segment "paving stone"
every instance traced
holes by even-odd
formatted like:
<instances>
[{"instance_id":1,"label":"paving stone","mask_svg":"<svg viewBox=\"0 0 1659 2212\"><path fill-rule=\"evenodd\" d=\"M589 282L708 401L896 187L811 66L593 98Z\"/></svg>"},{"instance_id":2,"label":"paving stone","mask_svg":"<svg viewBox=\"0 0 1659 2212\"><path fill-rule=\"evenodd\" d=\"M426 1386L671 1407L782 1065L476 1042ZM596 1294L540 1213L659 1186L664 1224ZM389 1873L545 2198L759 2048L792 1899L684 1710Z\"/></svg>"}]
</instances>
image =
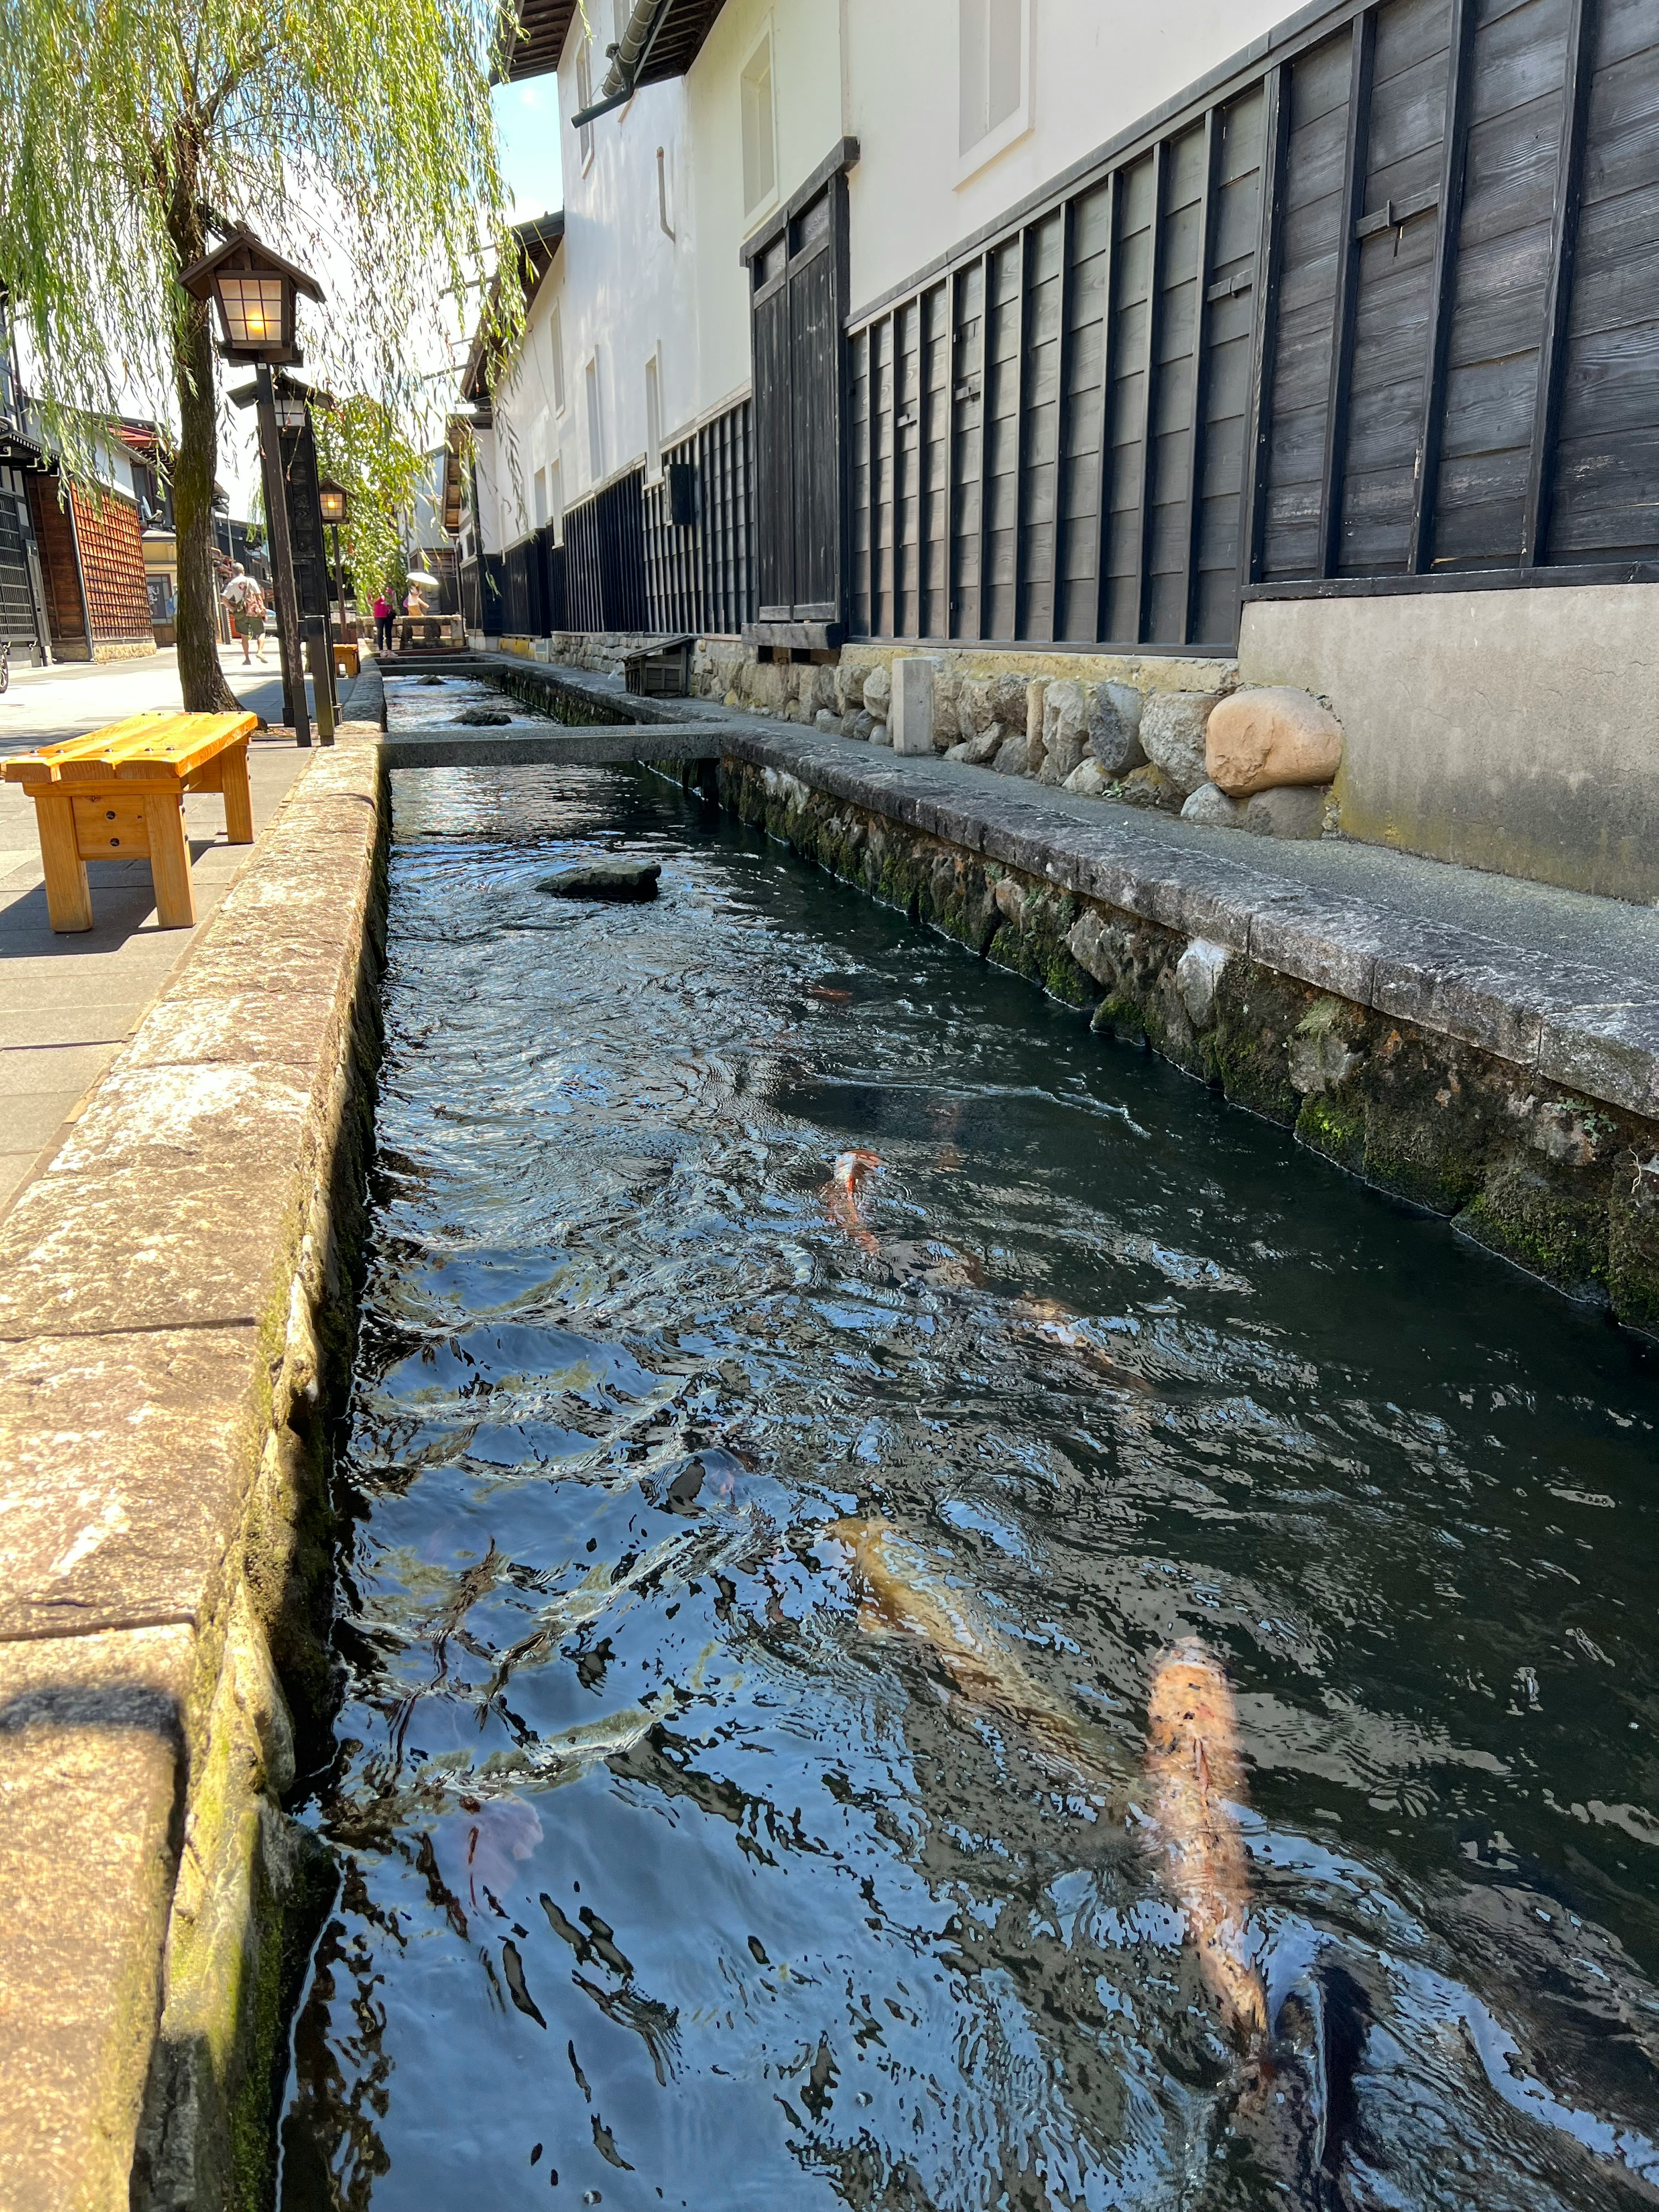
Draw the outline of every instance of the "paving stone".
<instances>
[{"instance_id":1,"label":"paving stone","mask_svg":"<svg viewBox=\"0 0 1659 2212\"><path fill-rule=\"evenodd\" d=\"M185 1709L191 1693L195 1640L187 1628L169 1627L0 1644L0 2203L15 2209L125 2206L127 2172L155 2028L165 1928L173 1882Z\"/></svg>"},{"instance_id":2,"label":"paving stone","mask_svg":"<svg viewBox=\"0 0 1659 2212\"><path fill-rule=\"evenodd\" d=\"M1387 952L1394 937L1388 917L1368 911L1358 902L1306 890L1276 890L1255 910L1247 947L1253 960L1364 1006L1372 1003L1376 961Z\"/></svg>"},{"instance_id":3,"label":"paving stone","mask_svg":"<svg viewBox=\"0 0 1659 2212\"><path fill-rule=\"evenodd\" d=\"M99 1627L200 1622L220 1590L227 1553L239 1528L261 1440L259 1391L269 1383L258 1331L246 1326L52 1338L0 1345L0 1453L6 1468L5 1509L0 1515L0 1639L89 1632Z\"/></svg>"},{"instance_id":4,"label":"paving stone","mask_svg":"<svg viewBox=\"0 0 1659 2212\"><path fill-rule=\"evenodd\" d=\"M1583 1006L1549 1016L1545 1021L1538 1055L1538 1073L1545 1079L1642 1115L1659 1120L1659 1000Z\"/></svg>"}]
</instances>

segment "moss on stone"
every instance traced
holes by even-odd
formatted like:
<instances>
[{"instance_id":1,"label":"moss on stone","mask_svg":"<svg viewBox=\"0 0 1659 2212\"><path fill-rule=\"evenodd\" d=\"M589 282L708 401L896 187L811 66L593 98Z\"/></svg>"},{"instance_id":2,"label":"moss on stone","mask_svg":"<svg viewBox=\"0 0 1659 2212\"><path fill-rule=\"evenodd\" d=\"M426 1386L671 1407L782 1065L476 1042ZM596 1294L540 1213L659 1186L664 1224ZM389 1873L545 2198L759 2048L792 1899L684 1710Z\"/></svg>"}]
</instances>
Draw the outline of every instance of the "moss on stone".
<instances>
[{"instance_id":1,"label":"moss on stone","mask_svg":"<svg viewBox=\"0 0 1659 2212\"><path fill-rule=\"evenodd\" d=\"M1649 1146L1622 1151L1613 1158L1608 1211L1608 1288L1615 1314L1626 1325L1659 1338L1659 1158Z\"/></svg>"},{"instance_id":2,"label":"moss on stone","mask_svg":"<svg viewBox=\"0 0 1659 2212\"><path fill-rule=\"evenodd\" d=\"M1608 1269L1607 1194L1601 1178L1575 1177L1571 1184L1527 1161L1512 1158L1491 1173L1478 1195L1456 1216L1456 1226L1464 1234L1575 1297L1605 1297Z\"/></svg>"},{"instance_id":3,"label":"moss on stone","mask_svg":"<svg viewBox=\"0 0 1659 2212\"><path fill-rule=\"evenodd\" d=\"M1366 1117L1362 1102L1346 1103L1330 1095L1321 1093L1304 1096L1293 1129L1297 1142L1357 1175L1363 1173L1366 1133Z\"/></svg>"}]
</instances>

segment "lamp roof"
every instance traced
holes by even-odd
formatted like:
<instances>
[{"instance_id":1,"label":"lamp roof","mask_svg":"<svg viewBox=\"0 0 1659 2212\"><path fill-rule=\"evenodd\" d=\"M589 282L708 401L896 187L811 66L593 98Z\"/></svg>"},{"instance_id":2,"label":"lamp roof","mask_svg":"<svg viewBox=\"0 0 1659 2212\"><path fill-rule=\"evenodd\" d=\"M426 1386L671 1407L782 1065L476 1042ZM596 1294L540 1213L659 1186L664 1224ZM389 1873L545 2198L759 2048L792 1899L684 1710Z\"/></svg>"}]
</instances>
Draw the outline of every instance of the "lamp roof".
<instances>
[{"instance_id":1,"label":"lamp roof","mask_svg":"<svg viewBox=\"0 0 1659 2212\"><path fill-rule=\"evenodd\" d=\"M198 300L206 300L221 268L268 270L287 277L300 293L319 303L325 298L321 287L312 276L274 252L246 226L239 224L221 246L179 272L180 287Z\"/></svg>"}]
</instances>

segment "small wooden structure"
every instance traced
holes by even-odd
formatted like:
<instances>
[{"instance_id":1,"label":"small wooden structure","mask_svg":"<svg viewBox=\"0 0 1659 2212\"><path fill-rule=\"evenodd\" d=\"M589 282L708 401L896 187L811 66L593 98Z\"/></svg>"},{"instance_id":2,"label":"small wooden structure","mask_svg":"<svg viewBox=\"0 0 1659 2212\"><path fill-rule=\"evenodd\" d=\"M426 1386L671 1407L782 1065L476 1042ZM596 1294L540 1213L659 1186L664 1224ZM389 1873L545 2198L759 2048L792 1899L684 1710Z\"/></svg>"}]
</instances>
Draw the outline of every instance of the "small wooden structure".
<instances>
[{"instance_id":1,"label":"small wooden structure","mask_svg":"<svg viewBox=\"0 0 1659 2212\"><path fill-rule=\"evenodd\" d=\"M256 715L152 713L135 715L88 734L5 761L5 780L21 784L35 805L51 926L56 933L80 932L94 927L86 860L147 858L150 862L159 924L164 928L192 927L196 916L183 811L185 792L219 791L224 796L228 838L232 844L252 844L254 836L247 769L247 744Z\"/></svg>"},{"instance_id":2,"label":"small wooden structure","mask_svg":"<svg viewBox=\"0 0 1659 2212\"><path fill-rule=\"evenodd\" d=\"M406 652L423 653L465 650L466 641L459 617L445 615L404 616L398 616L394 626L394 649L400 653Z\"/></svg>"},{"instance_id":3,"label":"small wooden structure","mask_svg":"<svg viewBox=\"0 0 1659 2212\"><path fill-rule=\"evenodd\" d=\"M627 692L636 696L679 697L690 696L690 656L696 642L694 636L687 635L655 641L623 656L624 683Z\"/></svg>"}]
</instances>

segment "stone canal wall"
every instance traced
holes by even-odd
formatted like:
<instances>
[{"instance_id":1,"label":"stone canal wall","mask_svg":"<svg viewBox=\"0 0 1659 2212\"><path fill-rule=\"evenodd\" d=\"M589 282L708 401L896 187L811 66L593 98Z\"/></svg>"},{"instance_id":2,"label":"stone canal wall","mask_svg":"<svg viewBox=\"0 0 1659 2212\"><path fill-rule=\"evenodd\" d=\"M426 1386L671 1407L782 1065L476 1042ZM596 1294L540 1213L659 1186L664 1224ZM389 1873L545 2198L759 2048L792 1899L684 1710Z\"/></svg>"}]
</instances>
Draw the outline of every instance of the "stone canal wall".
<instances>
[{"instance_id":1,"label":"stone canal wall","mask_svg":"<svg viewBox=\"0 0 1659 2212\"><path fill-rule=\"evenodd\" d=\"M321 1850L282 1812L281 1796L321 1740L330 1710L330 1438L347 1386L378 1042L386 814L377 749L365 741L317 756L260 839L250 864L86 1104L61 1150L0 1224L0 1418L6 1464L0 1549L0 2203L28 2208L242 2208L269 2201L274 2082L285 2046L285 2011L332 1878Z\"/></svg>"},{"instance_id":2,"label":"stone canal wall","mask_svg":"<svg viewBox=\"0 0 1659 2212\"><path fill-rule=\"evenodd\" d=\"M1180 835L1112 808L1067 809L1059 795L936 763L890 761L834 740L750 727L722 734L719 769L687 769L685 776L798 852L1089 1013L1097 1030L1157 1051L1376 1187L1452 1218L1458 1231L1573 1296L1604 1303L1629 1327L1659 1335L1659 1005L1631 978L1487 939L1272 874L1191 836L1182 847L1148 840Z\"/></svg>"}]
</instances>

